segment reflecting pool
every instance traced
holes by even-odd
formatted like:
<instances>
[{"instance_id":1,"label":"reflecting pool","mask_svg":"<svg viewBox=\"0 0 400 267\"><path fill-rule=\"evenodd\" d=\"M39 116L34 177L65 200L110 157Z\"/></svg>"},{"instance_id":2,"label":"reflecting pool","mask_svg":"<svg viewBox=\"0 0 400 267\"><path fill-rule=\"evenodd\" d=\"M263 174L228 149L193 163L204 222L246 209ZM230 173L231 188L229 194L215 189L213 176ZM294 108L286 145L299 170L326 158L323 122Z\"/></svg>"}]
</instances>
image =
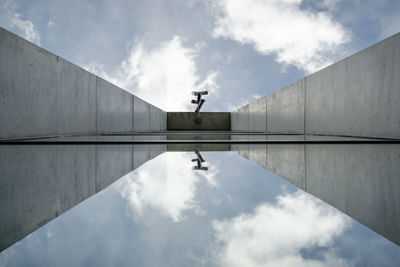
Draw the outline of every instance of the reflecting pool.
<instances>
[{"instance_id":1,"label":"reflecting pool","mask_svg":"<svg viewBox=\"0 0 400 267\"><path fill-rule=\"evenodd\" d=\"M219 134L212 133L199 135L175 133L163 135L97 136L79 136L36 140L31 144L0 144L0 173L1 241L0 266L378 266L397 266L400 261L399 235L400 229L400 145L395 143L298 143L289 141L327 141L364 140L345 137ZM200 143L204 140L227 141L218 143ZM256 142L251 141L283 141L290 143ZM187 143L182 140L195 140L200 142ZM51 140L56 143L38 144Z\"/></svg>"}]
</instances>

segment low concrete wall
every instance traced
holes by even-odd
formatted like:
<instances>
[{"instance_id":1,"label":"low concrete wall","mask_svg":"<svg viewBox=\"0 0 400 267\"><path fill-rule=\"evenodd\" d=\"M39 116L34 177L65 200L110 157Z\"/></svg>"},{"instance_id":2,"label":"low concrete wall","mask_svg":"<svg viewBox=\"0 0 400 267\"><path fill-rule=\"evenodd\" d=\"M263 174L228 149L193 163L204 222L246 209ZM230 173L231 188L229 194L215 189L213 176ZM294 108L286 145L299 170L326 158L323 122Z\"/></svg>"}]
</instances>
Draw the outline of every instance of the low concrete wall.
<instances>
[{"instance_id":1,"label":"low concrete wall","mask_svg":"<svg viewBox=\"0 0 400 267\"><path fill-rule=\"evenodd\" d=\"M198 115L197 113L193 112L167 112L167 130L211 130L230 131L231 127L231 114L228 112L201 112L200 116L201 120L200 123L196 123L195 121Z\"/></svg>"},{"instance_id":2,"label":"low concrete wall","mask_svg":"<svg viewBox=\"0 0 400 267\"><path fill-rule=\"evenodd\" d=\"M33 146L0 146L0 211L6 216L0 216L0 252L74 206L107 187L121 177L135 169L151 159L166 151L166 145L83 145Z\"/></svg>"},{"instance_id":3,"label":"low concrete wall","mask_svg":"<svg viewBox=\"0 0 400 267\"><path fill-rule=\"evenodd\" d=\"M166 113L154 106L69 62L1 28L0 29L0 139L13 138L34 137L69 134L83 134L122 133L136 131L155 131L166 130Z\"/></svg>"},{"instance_id":4,"label":"low concrete wall","mask_svg":"<svg viewBox=\"0 0 400 267\"><path fill-rule=\"evenodd\" d=\"M395 35L330 66L254 102L233 111L231 121L233 131L257 131L273 133L321 134L379 137L392 138L400 138L400 34ZM262 103L266 100L266 130L263 130L264 122L258 119L265 108Z\"/></svg>"}]
</instances>

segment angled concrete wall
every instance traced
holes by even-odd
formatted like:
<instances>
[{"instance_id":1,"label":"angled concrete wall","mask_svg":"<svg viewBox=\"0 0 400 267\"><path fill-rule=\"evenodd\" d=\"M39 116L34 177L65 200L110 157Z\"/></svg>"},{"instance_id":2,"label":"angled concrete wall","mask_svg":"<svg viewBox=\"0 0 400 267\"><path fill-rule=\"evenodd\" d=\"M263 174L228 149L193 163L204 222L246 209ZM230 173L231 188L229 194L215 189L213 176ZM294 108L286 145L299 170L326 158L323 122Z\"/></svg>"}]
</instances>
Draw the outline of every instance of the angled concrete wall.
<instances>
[{"instance_id":1,"label":"angled concrete wall","mask_svg":"<svg viewBox=\"0 0 400 267\"><path fill-rule=\"evenodd\" d=\"M289 133L291 134L304 133L304 79L291 85L281 89L267 96L267 122L268 126L267 129L269 133Z\"/></svg>"},{"instance_id":2,"label":"angled concrete wall","mask_svg":"<svg viewBox=\"0 0 400 267\"><path fill-rule=\"evenodd\" d=\"M267 120L266 116L267 112L267 98L265 97L260 99L259 99L249 104L249 130L259 132L265 132L266 130Z\"/></svg>"},{"instance_id":3,"label":"angled concrete wall","mask_svg":"<svg viewBox=\"0 0 400 267\"><path fill-rule=\"evenodd\" d=\"M34 146L11 146L1 145L0 150L0 211L6 216L0 216L0 251L5 249L61 214L110 185L121 177L153 158L166 151L166 145L84 145Z\"/></svg>"},{"instance_id":4,"label":"angled concrete wall","mask_svg":"<svg viewBox=\"0 0 400 267\"><path fill-rule=\"evenodd\" d=\"M264 122L252 122L253 117L259 118L264 109L263 105L259 105L260 101L267 99L266 110L266 132L271 133L321 134L394 138L400 138L400 34L396 34L343 60L304 78L261 99L240 108L232 112L231 126L233 131L263 131Z\"/></svg>"},{"instance_id":5,"label":"angled concrete wall","mask_svg":"<svg viewBox=\"0 0 400 267\"><path fill-rule=\"evenodd\" d=\"M135 131L155 131L166 130L166 116L165 112L133 95L71 63L1 28L0 30L0 139L47 136L69 134L125 133Z\"/></svg>"}]
</instances>

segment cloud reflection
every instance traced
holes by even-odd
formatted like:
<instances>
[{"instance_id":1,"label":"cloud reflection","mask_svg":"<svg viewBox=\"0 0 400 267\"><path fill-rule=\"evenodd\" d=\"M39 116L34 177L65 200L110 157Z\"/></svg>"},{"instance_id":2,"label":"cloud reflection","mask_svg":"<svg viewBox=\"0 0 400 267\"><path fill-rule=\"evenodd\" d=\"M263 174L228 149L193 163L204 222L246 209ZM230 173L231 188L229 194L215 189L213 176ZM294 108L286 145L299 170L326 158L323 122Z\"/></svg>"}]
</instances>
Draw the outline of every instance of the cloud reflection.
<instances>
[{"instance_id":1,"label":"cloud reflection","mask_svg":"<svg viewBox=\"0 0 400 267\"><path fill-rule=\"evenodd\" d=\"M277 203L272 205L265 203L260 205L250 214L243 214L231 219L213 222L213 227L216 235L217 243L214 255L218 265L227 266L342 266L351 266L351 264L338 256L332 246L333 240L344 232L350 225L349 218L317 199L299 190L295 193L282 195L277 197ZM312 252L307 256L307 251Z\"/></svg>"},{"instance_id":2,"label":"cloud reflection","mask_svg":"<svg viewBox=\"0 0 400 267\"><path fill-rule=\"evenodd\" d=\"M136 172L133 172L122 178L119 187L122 197L126 199L133 214L138 217L145 216L146 212L155 211L163 216L170 217L173 221L177 222L183 219L183 212L190 210L200 214L204 212L195 200L196 189L196 185L202 178L211 186L217 186L215 176L218 172L217 166L211 166L208 162L209 171L194 171L191 169L193 153L166 153L145 165Z\"/></svg>"}]
</instances>

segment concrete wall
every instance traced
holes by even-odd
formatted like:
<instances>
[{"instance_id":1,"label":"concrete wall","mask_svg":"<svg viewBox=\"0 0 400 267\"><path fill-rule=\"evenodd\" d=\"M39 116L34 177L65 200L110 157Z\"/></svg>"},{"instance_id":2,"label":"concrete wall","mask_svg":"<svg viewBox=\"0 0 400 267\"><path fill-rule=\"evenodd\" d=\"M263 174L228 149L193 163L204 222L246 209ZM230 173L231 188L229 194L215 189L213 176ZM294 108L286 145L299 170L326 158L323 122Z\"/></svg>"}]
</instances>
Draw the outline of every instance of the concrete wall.
<instances>
[{"instance_id":1,"label":"concrete wall","mask_svg":"<svg viewBox=\"0 0 400 267\"><path fill-rule=\"evenodd\" d=\"M271 133L304 133L304 80L300 80L300 81L279 90L267 96L267 121L268 125L267 130Z\"/></svg>"},{"instance_id":2,"label":"concrete wall","mask_svg":"<svg viewBox=\"0 0 400 267\"><path fill-rule=\"evenodd\" d=\"M248 146L249 150L244 153L243 149L237 149L238 154L277 174L300 188L347 214L379 234L400 245L400 145L384 145L376 144L368 145L364 144L360 145L291 145L279 145L269 144L252 148L253 144Z\"/></svg>"},{"instance_id":3,"label":"concrete wall","mask_svg":"<svg viewBox=\"0 0 400 267\"><path fill-rule=\"evenodd\" d=\"M231 127L232 131L249 131L249 105L246 105L242 107L231 113L231 118L235 118L233 119L231 119Z\"/></svg>"},{"instance_id":4,"label":"concrete wall","mask_svg":"<svg viewBox=\"0 0 400 267\"><path fill-rule=\"evenodd\" d=\"M167 112L167 129L170 130L221 130L229 131L231 128L231 114L228 112L201 112L200 117L201 120L200 123L196 123L195 121L198 115L197 113L193 112Z\"/></svg>"},{"instance_id":5,"label":"concrete wall","mask_svg":"<svg viewBox=\"0 0 400 267\"><path fill-rule=\"evenodd\" d=\"M400 34L395 35L330 66L254 102L233 111L231 121L233 131L263 131L264 123L261 119L261 114L265 108L262 102L266 101L266 132L273 133L322 134L395 138L400 138L400 85Z\"/></svg>"},{"instance_id":6,"label":"concrete wall","mask_svg":"<svg viewBox=\"0 0 400 267\"><path fill-rule=\"evenodd\" d=\"M105 188L126 174L153 158L166 151L166 145L95 145L23 146L8 146L2 145L0 149L0 211L6 216L0 216L0 252L64 212Z\"/></svg>"},{"instance_id":7,"label":"concrete wall","mask_svg":"<svg viewBox=\"0 0 400 267\"><path fill-rule=\"evenodd\" d=\"M166 130L166 113L156 107L67 61L1 28L0 30L0 139L45 136L68 134L84 134L119 133L137 131L155 131Z\"/></svg>"},{"instance_id":8,"label":"concrete wall","mask_svg":"<svg viewBox=\"0 0 400 267\"><path fill-rule=\"evenodd\" d=\"M249 104L249 121L248 126L250 131L264 132L266 131L267 117L266 119L267 111L267 99L268 98L264 97Z\"/></svg>"}]
</instances>

